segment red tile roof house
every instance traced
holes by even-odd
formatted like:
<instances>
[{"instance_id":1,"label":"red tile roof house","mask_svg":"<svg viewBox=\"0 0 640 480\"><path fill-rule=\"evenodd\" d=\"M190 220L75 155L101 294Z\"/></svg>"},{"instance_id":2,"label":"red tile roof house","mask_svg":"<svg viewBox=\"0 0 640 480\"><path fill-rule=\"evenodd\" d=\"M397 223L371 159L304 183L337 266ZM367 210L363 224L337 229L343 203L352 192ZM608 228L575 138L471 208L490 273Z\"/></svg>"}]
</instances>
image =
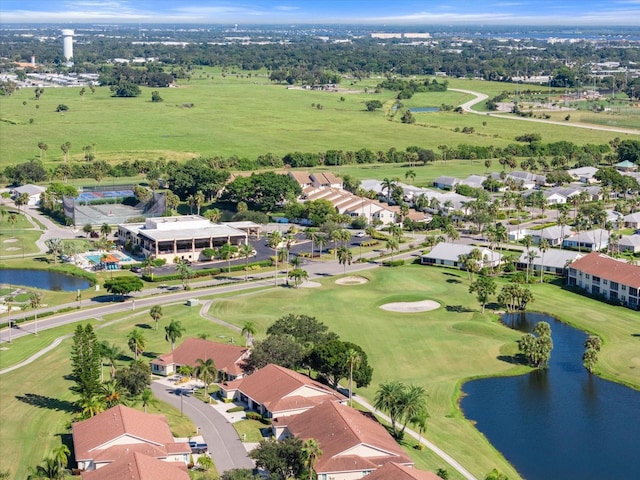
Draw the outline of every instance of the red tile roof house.
<instances>
[{"instance_id":1,"label":"red tile roof house","mask_svg":"<svg viewBox=\"0 0 640 480\"><path fill-rule=\"evenodd\" d=\"M83 472L81 476L82 480L190 480L187 467L184 463L165 462L138 452L131 451L109 464L97 470Z\"/></svg>"},{"instance_id":2,"label":"red tile roof house","mask_svg":"<svg viewBox=\"0 0 640 480\"><path fill-rule=\"evenodd\" d=\"M325 402L318 406L293 417L280 418L276 420L285 431L284 437L292 436L301 440L316 439L322 452L315 466L318 480L349 480L363 478L391 461L404 466L412 466L413 462L381 424L360 411L336 402ZM398 477L388 475L389 479Z\"/></svg>"},{"instance_id":3,"label":"red tile roof house","mask_svg":"<svg viewBox=\"0 0 640 480\"><path fill-rule=\"evenodd\" d=\"M258 412L267 418L275 418L302 413L327 400L335 402L346 402L346 397L327 386L311 379L307 376L277 365L270 364L239 380L219 384L221 398L237 401L246 402L249 408Z\"/></svg>"},{"instance_id":4,"label":"red tile roof house","mask_svg":"<svg viewBox=\"0 0 640 480\"><path fill-rule=\"evenodd\" d=\"M132 452L137 452L167 462L177 462L184 465L188 462L191 451L188 443L176 443L164 415L150 415L122 405L117 405L89 419L72 424L72 433L75 457L79 470L97 470L128 455Z\"/></svg>"},{"instance_id":5,"label":"red tile roof house","mask_svg":"<svg viewBox=\"0 0 640 480\"><path fill-rule=\"evenodd\" d=\"M612 301L618 301L629 308L640 310L640 267L629 264L624 261L619 261L598 252L593 252L575 261L569 266L568 285L578 287L593 295L601 296Z\"/></svg>"},{"instance_id":6,"label":"red tile roof house","mask_svg":"<svg viewBox=\"0 0 640 480\"><path fill-rule=\"evenodd\" d=\"M367 480L387 480L391 479L396 480L441 480L435 473L417 469L392 462L389 462L374 472L367 476Z\"/></svg>"},{"instance_id":7,"label":"red tile roof house","mask_svg":"<svg viewBox=\"0 0 640 480\"><path fill-rule=\"evenodd\" d=\"M186 338L174 351L158 357L150 362L152 374L167 376L175 374L180 366L188 365L194 368L197 364L197 359L213 359L217 370L224 373L225 377L231 380L244 376L243 364L251 351L247 348L236 345L219 343L197 338Z\"/></svg>"}]
</instances>

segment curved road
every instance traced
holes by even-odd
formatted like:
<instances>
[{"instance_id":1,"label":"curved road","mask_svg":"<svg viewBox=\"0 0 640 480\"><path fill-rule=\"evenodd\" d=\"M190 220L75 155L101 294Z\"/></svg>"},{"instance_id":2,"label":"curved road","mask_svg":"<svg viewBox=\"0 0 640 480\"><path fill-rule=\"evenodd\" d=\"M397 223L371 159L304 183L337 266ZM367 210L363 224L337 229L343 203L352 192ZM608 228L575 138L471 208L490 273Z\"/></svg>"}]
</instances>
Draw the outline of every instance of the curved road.
<instances>
[{"instance_id":1,"label":"curved road","mask_svg":"<svg viewBox=\"0 0 640 480\"><path fill-rule=\"evenodd\" d=\"M450 88L449 90L464 93L475 96L475 98L459 106L466 112L480 115L511 120L525 121L558 125L565 127L573 127L587 129L635 135L640 135L640 130L595 125L591 125L580 123L572 123L524 117L501 115L500 113L488 112L479 112L472 109L473 106L489 99L488 95L474 91Z\"/></svg>"}]
</instances>

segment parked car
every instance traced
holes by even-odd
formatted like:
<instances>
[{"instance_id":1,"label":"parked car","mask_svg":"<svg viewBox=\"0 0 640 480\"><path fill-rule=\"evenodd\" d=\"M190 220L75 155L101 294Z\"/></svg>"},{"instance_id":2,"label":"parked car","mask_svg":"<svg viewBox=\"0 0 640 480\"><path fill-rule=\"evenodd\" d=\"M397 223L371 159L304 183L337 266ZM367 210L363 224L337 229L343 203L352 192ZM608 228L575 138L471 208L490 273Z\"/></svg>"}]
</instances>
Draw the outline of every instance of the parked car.
<instances>
[{"instance_id":1,"label":"parked car","mask_svg":"<svg viewBox=\"0 0 640 480\"><path fill-rule=\"evenodd\" d=\"M366 234L364 233L366 232L359 232L354 236L357 238L364 238Z\"/></svg>"}]
</instances>

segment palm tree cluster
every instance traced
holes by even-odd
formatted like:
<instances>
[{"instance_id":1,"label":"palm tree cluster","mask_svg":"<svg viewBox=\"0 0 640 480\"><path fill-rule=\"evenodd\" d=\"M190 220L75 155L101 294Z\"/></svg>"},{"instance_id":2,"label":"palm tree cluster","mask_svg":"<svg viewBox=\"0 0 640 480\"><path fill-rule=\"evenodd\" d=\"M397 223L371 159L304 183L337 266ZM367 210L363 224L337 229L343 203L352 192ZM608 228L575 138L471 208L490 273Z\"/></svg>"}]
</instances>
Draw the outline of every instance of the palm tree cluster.
<instances>
[{"instance_id":1,"label":"palm tree cluster","mask_svg":"<svg viewBox=\"0 0 640 480\"><path fill-rule=\"evenodd\" d=\"M551 336L551 330L550 325L546 322L538 322L534 328L533 333L526 333L518 342L519 350L527 360L530 366L543 369L547 368L553 347L553 342Z\"/></svg>"},{"instance_id":2,"label":"palm tree cluster","mask_svg":"<svg viewBox=\"0 0 640 480\"><path fill-rule=\"evenodd\" d=\"M392 433L395 438L402 440L407 424L411 423L416 425L422 433L425 427L427 415L428 417L426 402L427 394L424 387L415 385L407 385L397 380L394 380L381 384L376 393L374 401L374 407L388 414L391 420Z\"/></svg>"}]
</instances>

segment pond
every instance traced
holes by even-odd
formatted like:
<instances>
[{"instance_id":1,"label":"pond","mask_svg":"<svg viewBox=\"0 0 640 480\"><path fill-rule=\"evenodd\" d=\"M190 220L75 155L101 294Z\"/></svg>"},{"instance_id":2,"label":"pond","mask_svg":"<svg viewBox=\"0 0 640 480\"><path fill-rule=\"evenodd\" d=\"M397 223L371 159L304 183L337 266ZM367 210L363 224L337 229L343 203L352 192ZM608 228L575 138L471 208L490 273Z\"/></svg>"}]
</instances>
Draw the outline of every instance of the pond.
<instances>
[{"instance_id":1,"label":"pond","mask_svg":"<svg viewBox=\"0 0 640 480\"><path fill-rule=\"evenodd\" d=\"M463 387L464 397L460 402L465 415L527 480L539 480L555 478L570 479L636 478L640 469L640 392L588 374L582 365L583 346L587 335L546 315L526 313L504 316L503 321L513 328L528 332L540 321L547 321L551 326L554 345L548 370L515 377L482 379L468 382Z\"/></svg>"},{"instance_id":2,"label":"pond","mask_svg":"<svg viewBox=\"0 0 640 480\"><path fill-rule=\"evenodd\" d=\"M45 270L9 269L4 269L0 271L0 283L16 286L23 286L55 291L70 291L83 290L90 287L90 282L85 279L76 276Z\"/></svg>"}]
</instances>

